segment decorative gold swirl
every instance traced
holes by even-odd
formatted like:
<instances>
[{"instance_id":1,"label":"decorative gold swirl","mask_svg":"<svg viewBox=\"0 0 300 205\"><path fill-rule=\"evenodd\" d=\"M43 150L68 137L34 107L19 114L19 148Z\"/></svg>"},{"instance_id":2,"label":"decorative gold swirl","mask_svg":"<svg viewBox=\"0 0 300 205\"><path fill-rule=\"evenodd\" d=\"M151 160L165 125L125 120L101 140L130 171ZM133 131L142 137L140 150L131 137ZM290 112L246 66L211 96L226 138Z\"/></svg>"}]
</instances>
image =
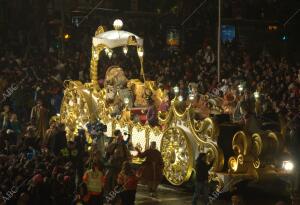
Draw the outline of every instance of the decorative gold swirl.
<instances>
[{"instance_id":1,"label":"decorative gold swirl","mask_svg":"<svg viewBox=\"0 0 300 205\"><path fill-rule=\"evenodd\" d=\"M178 127L171 127L164 132L163 137L161 143L161 151L164 162L164 174L170 183L174 185L180 185L189 179L191 175L193 168L193 164L194 158L190 142L184 131Z\"/></svg>"},{"instance_id":2,"label":"decorative gold swirl","mask_svg":"<svg viewBox=\"0 0 300 205\"><path fill-rule=\"evenodd\" d=\"M211 173L209 176L209 182L213 181L218 183L217 184L216 191L221 192L223 190L224 186L224 181L215 173Z\"/></svg>"},{"instance_id":3,"label":"decorative gold swirl","mask_svg":"<svg viewBox=\"0 0 300 205\"><path fill-rule=\"evenodd\" d=\"M100 52L105 48L105 46L101 44L97 46L92 46L92 52L90 64L90 76L92 84L94 85L97 90L98 88L98 66L99 56Z\"/></svg>"},{"instance_id":4,"label":"decorative gold swirl","mask_svg":"<svg viewBox=\"0 0 300 205\"><path fill-rule=\"evenodd\" d=\"M104 32L105 32L105 30L103 26L99 26L96 31L95 33L95 37L96 36Z\"/></svg>"}]
</instances>

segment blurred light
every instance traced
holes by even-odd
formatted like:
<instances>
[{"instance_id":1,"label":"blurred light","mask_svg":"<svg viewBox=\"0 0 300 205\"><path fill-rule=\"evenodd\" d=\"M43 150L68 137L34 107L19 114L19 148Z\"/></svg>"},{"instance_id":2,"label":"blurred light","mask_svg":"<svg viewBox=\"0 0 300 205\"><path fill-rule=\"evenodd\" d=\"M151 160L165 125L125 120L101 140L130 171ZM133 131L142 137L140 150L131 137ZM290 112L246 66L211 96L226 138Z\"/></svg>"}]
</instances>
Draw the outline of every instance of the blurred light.
<instances>
[{"instance_id":1,"label":"blurred light","mask_svg":"<svg viewBox=\"0 0 300 205\"><path fill-rule=\"evenodd\" d=\"M73 106L74 104L72 100L70 100L69 103L70 106Z\"/></svg>"},{"instance_id":2,"label":"blurred light","mask_svg":"<svg viewBox=\"0 0 300 205\"><path fill-rule=\"evenodd\" d=\"M178 98L178 99L181 103L183 100L183 96L180 95Z\"/></svg>"},{"instance_id":3,"label":"blurred light","mask_svg":"<svg viewBox=\"0 0 300 205\"><path fill-rule=\"evenodd\" d=\"M238 85L238 89L240 92L243 91L243 85L239 84L241 85Z\"/></svg>"},{"instance_id":4,"label":"blurred light","mask_svg":"<svg viewBox=\"0 0 300 205\"><path fill-rule=\"evenodd\" d=\"M189 94L189 100L191 100L191 101L195 99L195 95L193 94Z\"/></svg>"},{"instance_id":5,"label":"blurred light","mask_svg":"<svg viewBox=\"0 0 300 205\"><path fill-rule=\"evenodd\" d=\"M129 98L125 97L127 98L124 98L124 102L127 106L129 102Z\"/></svg>"},{"instance_id":6,"label":"blurred light","mask_svg":"<svg viewBox=\"0 0 300 205\"><path fill-rule=\"evenodd\" d=\"M104 50L106 54L107 56L110 51L110 49L106 48Z\"/></svg>"},{"instance_id":7,"label":"blurred light","mask_svg":"<svg viewBox=\"0 0 300 205\"><path fill-rule=\"evenodd\" d=\"M257 91L253 93L255 94L254 95L255 99L258 99L260 95L261 94Z\"/></svg>"},{"instance_id":8,"label":"blurred light","mask_svg":"<svg viewBox=\"0 0 300 205\"><path fill-rule=\"evenodd\" d=\"M144 53L143 49L144 48L140 47L138 49L138 55L141 59L143 57Z\"/></svg>"},{"instance_id":9,"label":"blurred light","mask_svg":"<svg viewBox=\"0 0 300 205\"><path fill-rule=\"evenodd\" d=\"M88 151L91 151L91 146L88 146Z\"/></svg>"},{"instance_id":10,"label":"blurred light","mask_svg":"<svg viewBox=\"0 0 300 205\"><path fill-rule=\"evenodd\" d=\"M71 36L69 34L65 34L64 37L65 40L68 40Z\"/></svg>"},{"instance_id":11,"label":"blurred light","mask_svg":"<svg viewBox=\"0 0 300 205\"><path fill-rule=\"evenodd\" d=\"M123 25L123 24L122 20L118 19L116 19L113 23L113 25L115 29L115 30L119 30L122 29Z\"/></svg>"},{"instance_id":12,"label":"blurred light","mask_svg":"<svg viewBox=\"0 0 300 205\"><path fill-rule=\"evenodd\" d=\"M282 166L284 170L288 171L292 171L294 168L294 164L292 162L288 161L283 161L283 162Z\"/></svg>"},{"instance_id":13,"label":"blurred light","mask_svg":"<svg viewBox=\"0 0 300 205\"><path fill-rule=\"evenodd\" d=\"M286 35L285 34L282 38L283 41L286 41L288 39Z\"/></svg>"},{"instance_id":14,"label":"blurred light","mask_svg":"<svg viewBox=\"0 0 300 205\"><path fill-rule=\"evenodd\" d=\"M99 56L97 52L98 51L94 51L93 53L93 57L97 60L98 60Z\"/></svg>"},{"instance_id":15,"label":"blurred light","mask_svg":"<svg viewBox=\"0 0 300 205\"><path fill-rule=\"evenodd\" d=\"M269 31L274 31L278 29L278 26L274 25L269 25L268 28Z\"/></svg>"},{"instance_id":16,"label":"blurred light","mask_svg":"<svg viewBox=\"0 0 300 205\"><path fill-rule=\"evenodd\" d=\"M112 51L109 51L107 55L108 55L109 58L111 58L113 53Z\"/></svg>"},{"instance_id":17,"label":"blurred light","mask_svg":"<svg viewBox=\"0 0 300 205\"><path fill-rule=\"evenodd\" d=\"M128 47L126 46L124 46L123 48L123 52L126 56L128 52Z\"/></svg>"},{"instance_id":18,"label":"blurred light","mask_svg":"<svg viewBox=\"0 0 300 205\"><path fill-rule=\"evenodd\" d=\"M175 94L178 94L179 92L179 87L177 86L176 85L173 89Z\"/></svg>"},{"instance_id":19,"label":"blurred light","mask_svg":"<svg viewBox=\"0 0 300 205\"><path fill-rule=\"evenodd\" d=\"M60 113L57 113L56 116L60 117Z\"/></svg>"},{"instance_id":20,"label":"blurred light","mask_svg":"<svg viewBox=\"0 0 300 205\"><path fill-rule=\"evenodd\" d=\"M132 156L137 156L138 154L138 152L136 151L131 150L130 152Z\"/></svg>"}]
</instances>

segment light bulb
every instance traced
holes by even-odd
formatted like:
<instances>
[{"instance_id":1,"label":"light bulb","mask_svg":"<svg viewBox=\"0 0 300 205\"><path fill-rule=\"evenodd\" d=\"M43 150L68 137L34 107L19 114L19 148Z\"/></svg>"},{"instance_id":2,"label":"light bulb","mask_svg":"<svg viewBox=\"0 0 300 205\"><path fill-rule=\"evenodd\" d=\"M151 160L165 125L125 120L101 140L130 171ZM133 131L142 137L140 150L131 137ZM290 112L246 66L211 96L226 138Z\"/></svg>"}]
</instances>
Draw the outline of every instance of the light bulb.
<instances>
[{"instance_id":1,"label":"light bulb","mask_svg":"<svg viewBox=\"0 0 300 205\"><path fill-rule=\"evenodd\" d=\"M129 102L129 98L124 98L124 103L127 105Z\"/></svg>"},{"instance_id":2,"label":"light bulb","mask_svg":"<svg viewBox=\"0 0 300 205\"><path fill-rule=\"evenodd\" d=\"M239 84L241 85L238 85L238 89L240 92L243 91L243 85Z\"/></svg>"},{"instance_id":3,"label":"light bulb","mask_svg":"<svg viewBox=\"0 0 300 205\"><path fill-rule=\"evenodd\" d=\"M112 51L109 51L107 55L108 55L109 58L111 58L113 53Z\"/></svg>"},{"instance_id":4,"label":"light bulb","mask_svg":"<svg viewBox=\"0 0 300 205\"><path fill-rule=\"evenodd\" d=\"M285 169L287 171L292 171L294 168L294 164L292 162L288 161L283 161L283 166L282 164L283 169Z\"/></svg>"},{"instance_id":5,"label":"light bulb","mask_svg":"<svg viewBox=\"0 0 300 205\"><path fill-rule=\"evenodd\" d=\"M126 56L128 52L128 47L126 46L124 46L123 48L123 52Z\"/></svg>"},{"instance_id":6,"label":"light bulb","mask_svg":"<svg viewBox=\"0 0 300 205\"><path fill-rule=\"evenodd\" d=\"M141 59L143 57L144 53L143 49L144 48L140 47L138 49L138 55Z\"/></svg>"},{"instance_id":7,"label":"light bulb","mask_svg":"<svg viewBox=\"0 0 300 205\"><path fill-rule=\"evenodd\" d=\"M195 95L194 94L190 94L189 96L189 100L191 100L191 101L195 99Z\"/></svg>"},{"instance_id":8,"label":"light bulb","mask_svg":"<svg viewBox=\"0 0 300 205\"><path fill-rule=\"evenodd\" d=\"M175 94L178 94L179 92L179 87L177 86L176 85L173 89Z\"/></svg>"},{"instance_id":9,"label":"light bulb","mask_svg":"<svg viewBox=\"0 0 300 205\"><path fill-rule=\"evenodd\" d=\"M259 93L257 90L255 93L254 91L254 95L255 99L258 99L260 94Z\"/></svg>"}]
</instances>

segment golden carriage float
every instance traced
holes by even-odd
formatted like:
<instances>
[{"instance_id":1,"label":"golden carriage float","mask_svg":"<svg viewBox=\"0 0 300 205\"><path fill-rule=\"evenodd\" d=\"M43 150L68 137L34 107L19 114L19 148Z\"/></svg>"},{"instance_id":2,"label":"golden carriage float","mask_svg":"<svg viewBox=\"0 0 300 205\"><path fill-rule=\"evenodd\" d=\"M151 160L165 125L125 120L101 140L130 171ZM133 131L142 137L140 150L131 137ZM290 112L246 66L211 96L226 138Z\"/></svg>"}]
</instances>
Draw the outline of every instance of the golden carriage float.
<instances>
[{"instance_id":1,"label":"golden carriage float","mask_svg":"<svg viewBox=\"0 0 300 205\"><path fill-rule=\"evenodd\" d=\"M194 161L199 152L206 152L210 161L213 165L210 171L210 179L217 182L217 190L228 189L243 180L257 180L277 176L283 176L287 173L282 169L278 156L282 156L284 149L284 139L280 133L268 130L250 134L246 132L237 124L217 122L214 118L196 119L194 109L189 103L184 102L177 96L173 99L167 112L159 112L159 126L153 127L141 123L132 116L137 109L145 106L144 98L146 94L151 97L157 105L161 102L165 94L157 88L154 81L146 81L143 66L143 39L132 33L121 30L123 23L117 19L114 23L115 30L105 32L101 25L97 30L93 39L90 69L91 82L83 84L78 81L66 81L64 95L60 114L61 120L66 126L67 135L70 140L80 128L84 128L87 123L100 119L107 127L107 136L112 136L113 131L117 129L130 134L133 147L138 146L143 150L147 149L151 141L156 141L158 148L161 152L165 163L164 174L167 180L172 184L178 186L188 181L194 171ZM143 80L133 79L128 80L119 66L109 68L106 73L105 86L101 89L98 83L98 64L100 52L105 51L108 56L112 56L112 49L122 46L125 53L128 49L127 45L136 48L139 57L141 68L140 72ZM122 109L120 114L113 115L116 106ZM138 163L139 159L134 159L133 163Z\"/></svg>"}]
</instances>

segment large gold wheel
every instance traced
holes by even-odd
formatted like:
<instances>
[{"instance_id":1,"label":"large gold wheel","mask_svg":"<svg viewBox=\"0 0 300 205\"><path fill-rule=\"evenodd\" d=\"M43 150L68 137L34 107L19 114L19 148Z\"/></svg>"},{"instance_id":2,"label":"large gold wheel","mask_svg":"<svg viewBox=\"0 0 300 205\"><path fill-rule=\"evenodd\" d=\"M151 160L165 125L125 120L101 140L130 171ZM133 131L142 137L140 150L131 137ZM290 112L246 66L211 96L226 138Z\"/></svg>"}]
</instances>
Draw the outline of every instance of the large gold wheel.
<instances>
[{"instance_id":1,"label":"large gold wheel","mask_svg":"<svg viewBox=\"0 0 300 205\"><path fill-rule=\"evenodd\" d=\"M166 178L171 184L176 185L180 185L186 181L188 181L191 175L193 166L193 152L188 138L185 133L181 128L177 127L171 127L165 131L162 138L161 147L161 151L164 162L164 169L163 171Z\"/></svg>"},{"instance_id":2,"label":"large gold wheel","mask_svg":"<svg viewBox=\"0 0 300 205\"><path fill-rule=\"evenodd\" d=\"M61 122L65 124L67 135L68 140L72 140L77 133L79 128L84 128L87 123L94 117L93 106L91 99L92 98L90 94L84 87L81 82L75 81L71 81L66 87L64 92L64 96L60 112Z\"/></svg>"}]
</instances>

